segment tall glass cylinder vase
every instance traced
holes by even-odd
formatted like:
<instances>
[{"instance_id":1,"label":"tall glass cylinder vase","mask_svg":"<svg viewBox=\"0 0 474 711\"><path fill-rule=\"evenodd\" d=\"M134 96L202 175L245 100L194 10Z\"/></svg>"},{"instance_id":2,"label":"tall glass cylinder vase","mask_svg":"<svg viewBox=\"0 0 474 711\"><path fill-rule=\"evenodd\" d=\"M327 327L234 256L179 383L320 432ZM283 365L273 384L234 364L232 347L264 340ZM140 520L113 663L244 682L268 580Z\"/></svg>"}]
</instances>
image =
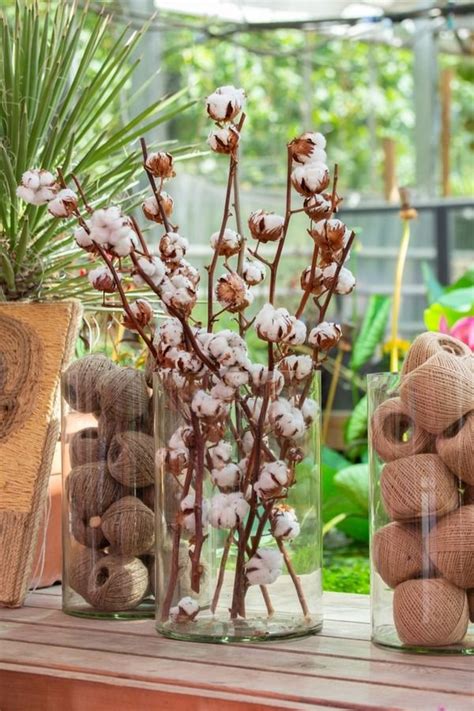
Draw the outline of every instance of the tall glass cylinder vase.
<instances>
[{"instance_id":1,"label":"tall glass cylinder vase","mask_svg":"<svg viewBox=\"0 0 474 711\"><path fill-rule=\"evenodd\" d=\"M178 639L215 642L256 641L295 637L318 632L322 626L319 418L320 410L320 381L318 372L311 384L281 390L282 374L277 372L273 380L268 379L255 397L250 395L248 387L227 391L219 386L220 397L229 391L229 400L219 405L209 392L215 385L198 380L184 380L172 375L154 377L157 476L156 557L157 629L162 635ZM293 426L290 438L281 436L283 411L288 405L301 406L300 412L284 419L286 431Z\"/></svg>"},{"instance_id":2,"label":"tall glass cylinder vase","mask_svg":"<svg viewBox=\"0 0 474 711\"><path fill-rule=\"evenodd\" d=\"M371 488L371 564L372 639L375 643L402 650L421 652L474 654L474 430L472 356L460 358L452 354L447 358L438 355L408 372L408 367L401 376L386 373L370 375L368 379Z\"/></svg>"},{"instance_id":3,"label":"tall glass cylinder vase","mask_svg":"<svg viewBox=\"0 0 474 711\"><path fill-rule=\"evenodd\" d=\"M154 615L153 579L154 557L154 479L153 400L143 372L133 367L119 365L120 361L133 362L134 354L127 346L128 354L119 345L124 338L124 329L119 327L111 346L111 317L108 313L106 319L88 316L93 327L87 330L88 342L102 352L85 355L74 362L62 375L63 409L62 414L63 526L63 609L66 613L81 616L123 618L150 617ZM101 321L106 331L99 329L100 337L94 332Z\"/></svg>"}]
</instances>

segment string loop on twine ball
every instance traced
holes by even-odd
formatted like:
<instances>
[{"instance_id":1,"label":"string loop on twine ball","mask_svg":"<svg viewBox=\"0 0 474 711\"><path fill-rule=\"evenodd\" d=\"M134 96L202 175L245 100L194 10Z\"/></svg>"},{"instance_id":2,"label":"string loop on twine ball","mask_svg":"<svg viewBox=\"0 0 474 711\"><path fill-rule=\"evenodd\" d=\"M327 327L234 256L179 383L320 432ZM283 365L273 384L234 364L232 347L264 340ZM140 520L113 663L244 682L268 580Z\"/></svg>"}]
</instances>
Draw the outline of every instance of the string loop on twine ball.
<instances>
[{"instance_id":1,"label":"string loop on twine ball","mask_svg":"<svg viewBox=\"0 0 474 711\"><path fill-rule=\"evenodd\" d=\"M107 453L105 443L99 439L97 427L86 427L75 433L71 436L69 448L70 463L72 468L85 464L106 459Z\"/></svg>"},{"instance_id":2,"label":"string loop on twine ball","mask_svg":"<svg viewBox=\"0 0 474 711\"><path fill-rule=\"evenodd\" d=\"M102 552L83 547L79 545L76 545L71 548L67 569L67 582L72 589L87 600L87 594L89 582L89 578L94 565L105 556Z\"/></svg>"},{"instance_id":3,"label":"string loop on twine ball","mask_svg":"<svg viewBox=\"0 0 474 711\"><path fill-rule=\"evenodd\" d=\"M400 397L406 410L420 427L429 432L436 435L440 434L458 420L474 408L474 356L457 357L444 351L433 356L403 378L400 390Z\"/></svg>"},{"instance_id":4,"label":"string loop on twine ball","mask_svg":"<svg viewBox=\"0 0 474 711\"><path fill-rule=\"evenodd\" d=\"M61 381L63 397L74 410L85 413L97 412L100 408L99 387L104 377L118 369L114 363L105 356L100 354L93 354L84 357L72 363L62 375Z\"/></svg>"},{"instance_id":5,"label":"string loop on twine ball","mask_svg":"<svg viewBox=\"0 0 474 711\"><path fill-rule=\"evenodd\" d=\"M434 564L446 579L461 588L474 588L474 505L465 505L446 516L438 522L429 535L429 555Z\"/></svg>"},{"instance_id":6,"label":"string loop on twine ball","mask_svg":"<svg viewBox=\"0 0 474 711\"><path fill-rule=\"evenodd\" d=\"M102 515L112 503L123 496L124 490L115 479L111 477L105 461L85 464L72 469L66 480L66 488L72 512L76 513L83 520Z\"/></svg>"},{"instance_id":7,"label":"string loop on twine ball","mask_svg":"<svg viewBox=\"0 0 474 711\"><path fill-rule=\"evenodd\" d=\"M148 486L154 483L155 474L154 455L154 441L152 436L138 432L129 431L116 434L112 440L109 448L107 461L110 473L121 484L130 488Z\"/></svg>"},{"instance_id":8,"label":"string loop on twine ball","mask_svg":"<svg viewBox=\"0 0 474 711\"><path fill-rule=\"evenodd\" d=\"M421 578L400 583L394 591L393 604L394 622L401 641L406 645L434 647L447 646L461 642L465 635L467 630L469 618L466 592L441 578Z\"/></svg>"},{"instance_id":9,"label":"string loop on twine ball","mask_svg":"<svg viewBox=\"0 0 474 711\"><path fill-rule=\"evenodd\" d=\"M96 516L90 517L83 513L81 514L72 509L71 512L71 532L75 540L79 543L89 548L102 549L109 544L103 533L101 526L101 520L100 516Z\"/></svg>"},{"instance_id":10,"label":"string loop on twine ball","mask_svg":"<svg viewBox=\"0 0 474 711\"><path fill-rule=\"evenodd\" d=\"M384 507L391 519L401 521L418 519L423 517L442 516L457 508L459 504L459 495L456 479L446 466L438 455L428 453L414 455L389 462L382 469L380 484L381 496Z\"/></svg>"},{"instance_id":11,"label":"string loop on twine ball","mask_svg":"<svg viewBox=\"0 0 474 711\"><path fill-rule=\"evenodd\" d=\"M414 524L404 524L397 522L392 522L377 530L373 537L372 544L372 553L374 565L381 578L389 587L394 588L400 583L421 576L424 566L423 541L420 527Z\"/></svg>"},{"instance_id":12,"label":"string loop on twine ball","mask_svg":"<svg viewBox=\"0 0 474 711\"><path fill-rule=\"evenodd\" d=\"M474 409L464 417L457 421L436 438L436 449L439 455L452 472L464 482L469 485L474 485Z\"/></svg>"},{"instance_id":13,"label":"string loop on twine ball","mask_svg":"<svg viewBox=\"0 0 474 711\"><path fill-rule=\"evenodd\" d=\"M101 518L102 531L112 547L114 553L131 556L138 556L146 554L152 548L154 541L154 515L152 510L147 507L137 498L133 496L125 496L110 506Z\"/></svg>"},{"instance_id":14,"label":"string loop on twine ball","mask_svg":"<svg viewBox=\"0 0 474 711\"><path fill-rule=\"evenodd\" d=\"M379 405L373 415L371 422L371 438L372 444L380 458L385 462L420 453L431 452L434 444L432 435L424 431L410 416L406 411L400 399L396 397L387 400Z\"/></svg>"},{"instance_id":15,"label":"string loop on twine ball","mask_svg":"<svg viewBox=\"0 0 474 711\"><path fill-rule=\"evenodd\" d=\"M95 563L89 577L87 593L87 599L96 609L110 611L125 611L137 607L144 598L148 590L149 584L148 570L145 564L138 558L130 556L108 555Z\"/></svg>"},{"instance_id":16,"label":"string loop on twine ball","mask_svg":"<svg viewBox=\"0 0 474 711\"><path fill-rule=\"evenodd\" d=\"M100 402L102 415L113 420L132 421L148 416L150 395L146 383L144 374L136 369L128 368L117 368L106 375L102 380L100 386Z\"/></svg>"},{"instance_id":17,"label":"string loop on twine ball","mask_svg":"<svg viewBox=\"0 0 474 711\"><path fill-rule=\"evenodd\" d=\"M419 335L412 343L404 361L402 369L402 376L407 374L417 368L433 356L441 352L447 353L457 357L461 357L470 355L471 351L468 345L461 341L449 335L436 332L426 332Z\"/></svg>"}]
</instances>

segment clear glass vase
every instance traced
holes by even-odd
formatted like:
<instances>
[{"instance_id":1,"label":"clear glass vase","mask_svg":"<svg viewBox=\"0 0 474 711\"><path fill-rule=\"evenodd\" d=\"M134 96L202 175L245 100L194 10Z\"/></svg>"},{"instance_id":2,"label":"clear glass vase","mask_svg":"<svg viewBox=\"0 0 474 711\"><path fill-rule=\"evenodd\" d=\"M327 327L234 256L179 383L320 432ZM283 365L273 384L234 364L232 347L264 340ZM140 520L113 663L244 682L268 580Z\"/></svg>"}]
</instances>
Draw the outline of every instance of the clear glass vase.
<instances>
[{"instance_id":1,"label":"clear glass vase","mask_svg":"<svg viewBox=\"0 0 474 711\"><path fill-rule=\"evenodd\" d=\"M301 395L301 389L285 390L276 396L267 385L259 398L250 398L247 389L242 387L225 412L207 418L194 414L191 402L196 403L195 394L207 391L203 380L177 382L154 375L157 488L156 542L157 630L164 635L177 639L216 642L257 641L296 637L317 632L322 628L322 610L319 423L320 405L320 381L319 372ZM305 434L296 441L281 438L269 413L273 403L282 397L295 402L302 397L307 422Z\"/></svg>"},{"instance_id":2,"label":"clear glass vase","mask_svg":"<svg viewBox=\"0 0 474 711\"><path fill-rule=\"evenodd\" d=\"M136 368L119 365L120 361L133 362L134 354L128 343L123 349L124 331L112 313L89 315L85 328L86 351L92 345L99 351L79 358L62 374L63 559L63 611L72 615L123 619L154 616L153 574L154 564L154 473L153 398L144 373Z\"/></svg>"},{"instance_id":3,"label":"clear glass vase","mask_svg":"<svg viewBox=\"0 0 474 711\"><path fill-rule=\"evenodd\" d=\"M462 365L459 379L451 378L448 397L441 392L443 386L437 383L439 364L432 360L422 368L417 367L415 378L408 372L401 376L385 373L368 375L369 415L369 450L371 481L371 573L372 640L377 644L413 652L474 654L474 648L474 451L473 413L466 412L466 362ZM449 372L455 374L455 359Z\"/></svg>"}]
</instances>

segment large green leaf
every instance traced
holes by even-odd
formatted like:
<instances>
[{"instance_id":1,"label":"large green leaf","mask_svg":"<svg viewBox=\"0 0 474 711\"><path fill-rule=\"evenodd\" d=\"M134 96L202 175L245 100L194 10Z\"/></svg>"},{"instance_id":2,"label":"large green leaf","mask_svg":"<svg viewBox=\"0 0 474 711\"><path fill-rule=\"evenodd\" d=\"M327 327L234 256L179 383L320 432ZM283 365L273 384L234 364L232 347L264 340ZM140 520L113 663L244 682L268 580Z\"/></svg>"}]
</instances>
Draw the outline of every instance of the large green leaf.
<instances>
[{"instance_id":1,"label":"large green leaf","mask_svg":"<svg viewBox=\"0 0 474 711\"><path fill-rule=\"evenodd\" d=\"M424 284L426 288L427 299L428 303L433 303L437 301L444 291L443 287L436 277L431 267L427 262L423 262L421 266Z\"/></svg>"},{"instance_id":2,"label":"large green leaf","mask_svg":"<svg viewBox=\"0 0 474 711\"><path fill-rule=\"evenodd\" d=\"M335 478L335 483L344 494L351 500L358 510L358 513L363 516L368 516L369 502L369 468L368 464L362 463L352 465L338 472Z\"/></svg>"},{"instance_id":3,"label":"large green leaf","mask_svg":"<svg viewBox=\"0 0 474 711\"><path fill-rule=\"evenodd\" d=\"M353 346L350 363L350 367L354 370L360 369L373 355L384 336L389 316L391 301L389 297L377 295L372 295L369 300L363 321L360 330Z\"/></svg>"},{"instance_id":4,"label":"large green leaf","mask_svg":"<svg viewBox=\"0 0 474 711\"><path fill-rule=\"evenodd\" d=\"M367 409L367 394L365 394L359 401L353 410L345 425L344 437L347 444L350 444L365 437L367 433L368 416Z\"/></svg>"}]
</instances>

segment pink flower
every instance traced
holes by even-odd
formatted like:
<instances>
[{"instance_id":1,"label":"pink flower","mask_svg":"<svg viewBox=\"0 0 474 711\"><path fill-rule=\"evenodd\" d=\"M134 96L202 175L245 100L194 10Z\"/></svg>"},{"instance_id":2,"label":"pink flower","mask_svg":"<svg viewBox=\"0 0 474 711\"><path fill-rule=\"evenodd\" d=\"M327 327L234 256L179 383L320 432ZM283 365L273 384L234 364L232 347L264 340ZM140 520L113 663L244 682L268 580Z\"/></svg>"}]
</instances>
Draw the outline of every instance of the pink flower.
<instances>
[{"instance_id":1,"label":"pink flower","mask_svg":"<svg viewBox=\"0 0 474 711\"><path fill-rule=\"evenodd\" d=\"M466 344L474 351L474 317L472 316L461 318L450 328L447 321L446 317L442 316L440 320L439 329L440 332L451 335L453 337L458 339Z\"/></svg>"}]
</instances>

